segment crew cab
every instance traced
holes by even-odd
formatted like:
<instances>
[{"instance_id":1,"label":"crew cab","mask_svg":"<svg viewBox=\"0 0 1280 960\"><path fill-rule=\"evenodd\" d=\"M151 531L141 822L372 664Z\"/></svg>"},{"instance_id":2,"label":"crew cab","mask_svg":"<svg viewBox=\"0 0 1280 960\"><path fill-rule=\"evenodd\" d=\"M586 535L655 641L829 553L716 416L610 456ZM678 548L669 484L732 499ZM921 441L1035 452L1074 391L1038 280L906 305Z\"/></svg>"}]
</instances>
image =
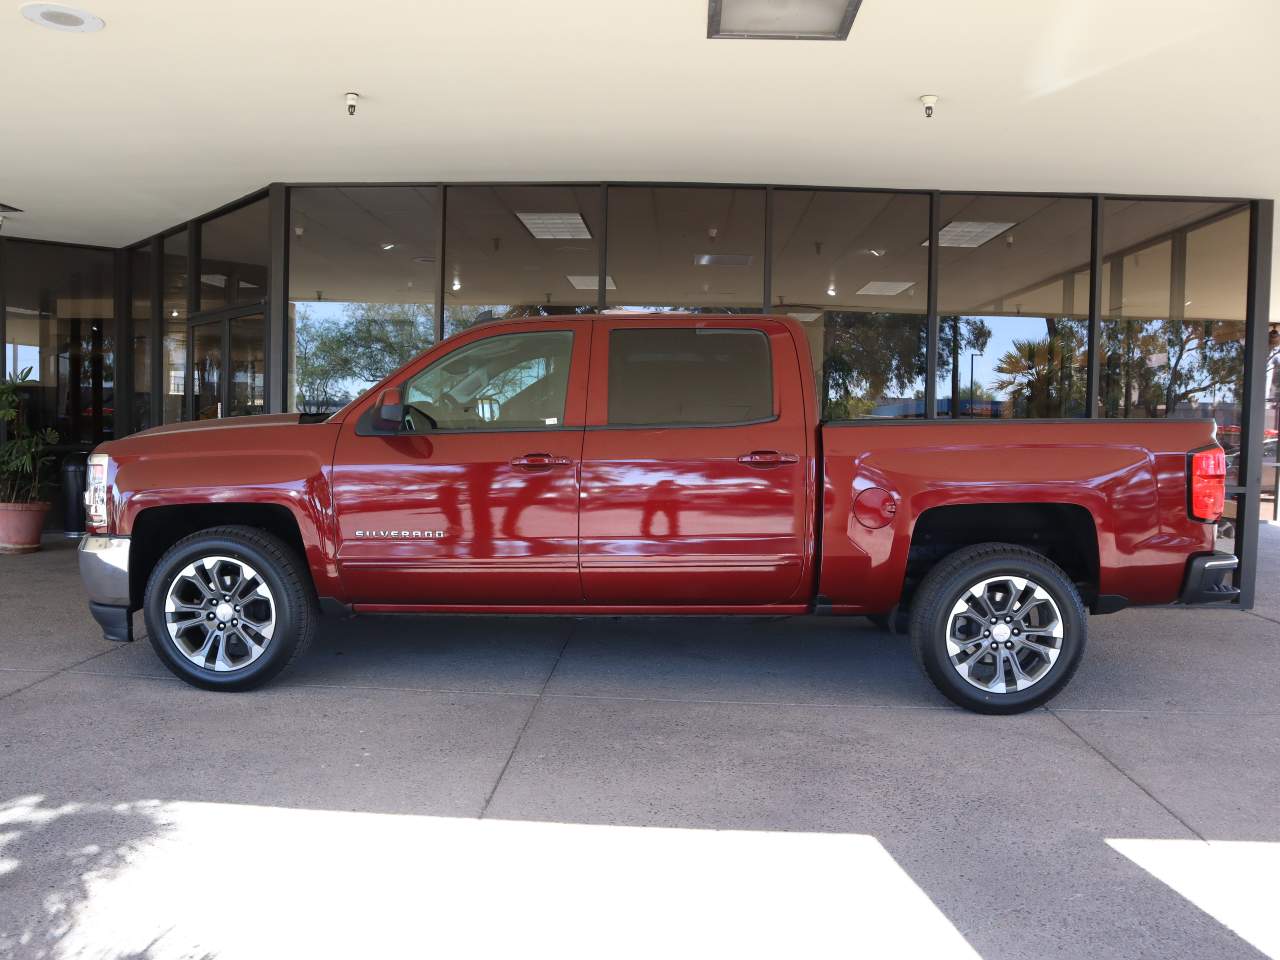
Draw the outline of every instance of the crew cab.
<instances>
[{"instance_id":1,"label":"crew cab","mask_svg":"<svg viewBox=\"0 0 1280 960\"><path fill-rule=\"evenodd\" d=\"M543 614L864 615L906 632L928 677L951 701L976 711L1011 714L1045 702L1068 683L1085 649L1088 617L1135 604L1230 602L1235 556L1215 550L1215 524L1223 511L1225 458L1210 421L820 420L811 354L801 325L785 316L607 315L492 321L437 344L328 418L284 414L173 424L102 444L91 458L86 500L90 526L78 553L92 611L110 640L132 640L131 613L141 608L154 651L177 676L199 687L246 690L273 678L306 647L321 612Z\"/></svg>"}]
</instances>

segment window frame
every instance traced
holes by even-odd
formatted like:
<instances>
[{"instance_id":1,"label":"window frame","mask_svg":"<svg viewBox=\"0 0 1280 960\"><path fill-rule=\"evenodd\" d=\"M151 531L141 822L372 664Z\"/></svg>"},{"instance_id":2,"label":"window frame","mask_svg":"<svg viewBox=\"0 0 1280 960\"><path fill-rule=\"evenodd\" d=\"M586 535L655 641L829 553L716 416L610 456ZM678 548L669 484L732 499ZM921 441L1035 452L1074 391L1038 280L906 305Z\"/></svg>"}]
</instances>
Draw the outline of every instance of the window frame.
<instances>
[{"instance_id":1,"label":"window frame","mask_svg":"<svg viewBox=\"0 0 1280 960\"><path fill-rule=\"evenodd\" d=\"M641 324L631 325L624 316L614 315L603 316L597 322L598 347L592 360L592 385L588 413L588 430L620 430L733 429L777 422L782 418L781 400L782 380L779 376L778 365L789 355L777 349L779 340L791 343L789 331L776 321L745 316L734 316L703 319L691 314L675 314L669 319L646 316ZM767 417L727 422L666 422L647 424L615 424L609 422L608 395L610 386L609 365L609 346L614 330L669 330L724 330L756 333L764 337L768 354L769 387L772 414ZM598 327L607 324L603 330Z\"/></svg>"},{"instance_id":2,"label":"window frame","mask_svg":"<svg viewBox=\"0 0 1280 960\"><path fill-rule=\"evenodd\" d=\"M506 331L489 336L474 339L435 359L406 379L401 385L403 404L408 407L408 394L413 384L429 374L432 370L485 343L509 337L522 336L568 335L568 355L569 369L566 376L562 408L556 425L503 426L494 428L482 427L452 427L432 429L428 435L453 434L484 434L518 432L539 432L563 429L569 405L570 389L573 373L573 361L575 334L574 330L540 329Z\"/></svg>"},{"instance_id":3,"label":"window frame","mask_svg":"<svg viewBox=\"0 0 1280 960\"><path fill-rule=\"evenodd\" d=\"M498 321L490 325L478 326L432 346L370 388L341 410L331 416L330 421L354 423L356 436L425 438L455 435L492 436L513 433L540 433L583 429L586 400L586 377L582 374L589 362L592 330L589 317L563 316L541 320ZM519 333L562 332L571 334L570 365L563 422L556 426L506 427L499 429L443 429L420 433L381 429L375 425L374 413L383 392L395 388L404 389L408 383L439 362L478 341Z\"/></svg>"}]
</instances>

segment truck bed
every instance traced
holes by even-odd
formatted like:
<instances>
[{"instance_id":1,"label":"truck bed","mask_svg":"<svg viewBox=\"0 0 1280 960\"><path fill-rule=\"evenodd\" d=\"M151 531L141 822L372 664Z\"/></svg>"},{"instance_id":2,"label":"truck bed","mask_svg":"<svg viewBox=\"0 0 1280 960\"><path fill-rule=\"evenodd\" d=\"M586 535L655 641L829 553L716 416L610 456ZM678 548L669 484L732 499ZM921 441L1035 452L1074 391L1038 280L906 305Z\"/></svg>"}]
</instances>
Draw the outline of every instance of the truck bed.
<instances>
[{"instance_id":1,"label":"truck bed","mask_svg":"<svg viewBox=\"0 0 1280 960\"><path fill-rule=\"evenodd\" d=\"M1215 423L1204 420L1082 420L1076 421L936 420L932 421L862 421L824 424L820 429L823 492L818 594L838 613L887 612L910 588L912 551L943 550L948 516L991 517L992 540L1018 527L1018 512L994 508L1026 504L1031 514L1053 504L1065 521L1091 524L1097 543L1097 586L1086 602L1116 605L1168 602L1177 597L1188 554L1213 550L1215 526L1190 520L1187 508L1187 452L1214 443ZM854 503L861 494L864 515L870 502L892 498L893 519L874 529L857 518Z\"/></svg>"}]
</instances>

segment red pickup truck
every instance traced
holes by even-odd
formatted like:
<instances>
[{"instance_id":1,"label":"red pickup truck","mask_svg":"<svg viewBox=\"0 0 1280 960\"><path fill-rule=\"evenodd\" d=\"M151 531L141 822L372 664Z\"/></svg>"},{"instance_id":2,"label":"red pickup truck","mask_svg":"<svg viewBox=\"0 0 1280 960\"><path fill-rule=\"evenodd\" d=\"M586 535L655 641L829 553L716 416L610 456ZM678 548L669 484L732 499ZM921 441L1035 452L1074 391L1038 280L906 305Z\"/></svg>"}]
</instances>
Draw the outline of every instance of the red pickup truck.
<instances>
[{"instance_id":1,"label":"red pickup truck","mask_svg":"<svg viewBox=\"0 0 1280 960\"><path fill-rule=\"evenodd\" d=\"M1225 459L1210 421L820 421L809 347L801 325L783 316L629 315L551 317L484 324L432 347L331 417L274 415L174 424L103 444L91 459L86 500L90 526L79 552L93 613L109 639L131 640L131 612L141 607L155 652L177 676L205 689L244 690L272 679L304 649L325 612L630 614L863 615L908 627L917 658L943 695L972 710L1009 714L1044 703L1067 683L1084 653L1088 613L1108 613L1127 605L1232 601L1236 557L1213 549L1225 492Z\"/></svg>"}]
</instances>

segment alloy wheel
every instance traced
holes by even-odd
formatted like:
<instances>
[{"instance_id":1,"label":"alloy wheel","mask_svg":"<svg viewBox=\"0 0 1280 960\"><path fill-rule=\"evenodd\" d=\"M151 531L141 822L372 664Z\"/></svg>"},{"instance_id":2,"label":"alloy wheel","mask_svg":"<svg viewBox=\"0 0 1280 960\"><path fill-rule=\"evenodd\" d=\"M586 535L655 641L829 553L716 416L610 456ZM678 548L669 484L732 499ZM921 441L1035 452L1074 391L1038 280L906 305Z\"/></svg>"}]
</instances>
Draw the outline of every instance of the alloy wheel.
<instances>
[{"instance_id":1,"label":"alloy wheel","mask_svg":"<svg viewBox=\"0 0 1280 960\"><path fill-rule=\"evenodd\" d=\"M995 576L975 582L964 590L949 614L946 627L947 653L953 668L968 683L986 692L1007 693L1026 690L1048 675L1062 650L1064 637L1063 620L1057 603L1043 586L1028 578L1016 576Z\"/></svg>"},{"instance_id":2,"label":"alloy wheel","mask_svg":"<svg viewBox=\"0 0 1280 960\"><path fill-rule=\"evenodd\" d=\"M165 602L165 620L170 639L177 650L196 666L217 672L231 672L245 668L261 657L270 643L276 627L276 604L272 592L260 574L243 560L223 555L202 557L180 570L170 583Z\"/></svg>"}]
</instances>

